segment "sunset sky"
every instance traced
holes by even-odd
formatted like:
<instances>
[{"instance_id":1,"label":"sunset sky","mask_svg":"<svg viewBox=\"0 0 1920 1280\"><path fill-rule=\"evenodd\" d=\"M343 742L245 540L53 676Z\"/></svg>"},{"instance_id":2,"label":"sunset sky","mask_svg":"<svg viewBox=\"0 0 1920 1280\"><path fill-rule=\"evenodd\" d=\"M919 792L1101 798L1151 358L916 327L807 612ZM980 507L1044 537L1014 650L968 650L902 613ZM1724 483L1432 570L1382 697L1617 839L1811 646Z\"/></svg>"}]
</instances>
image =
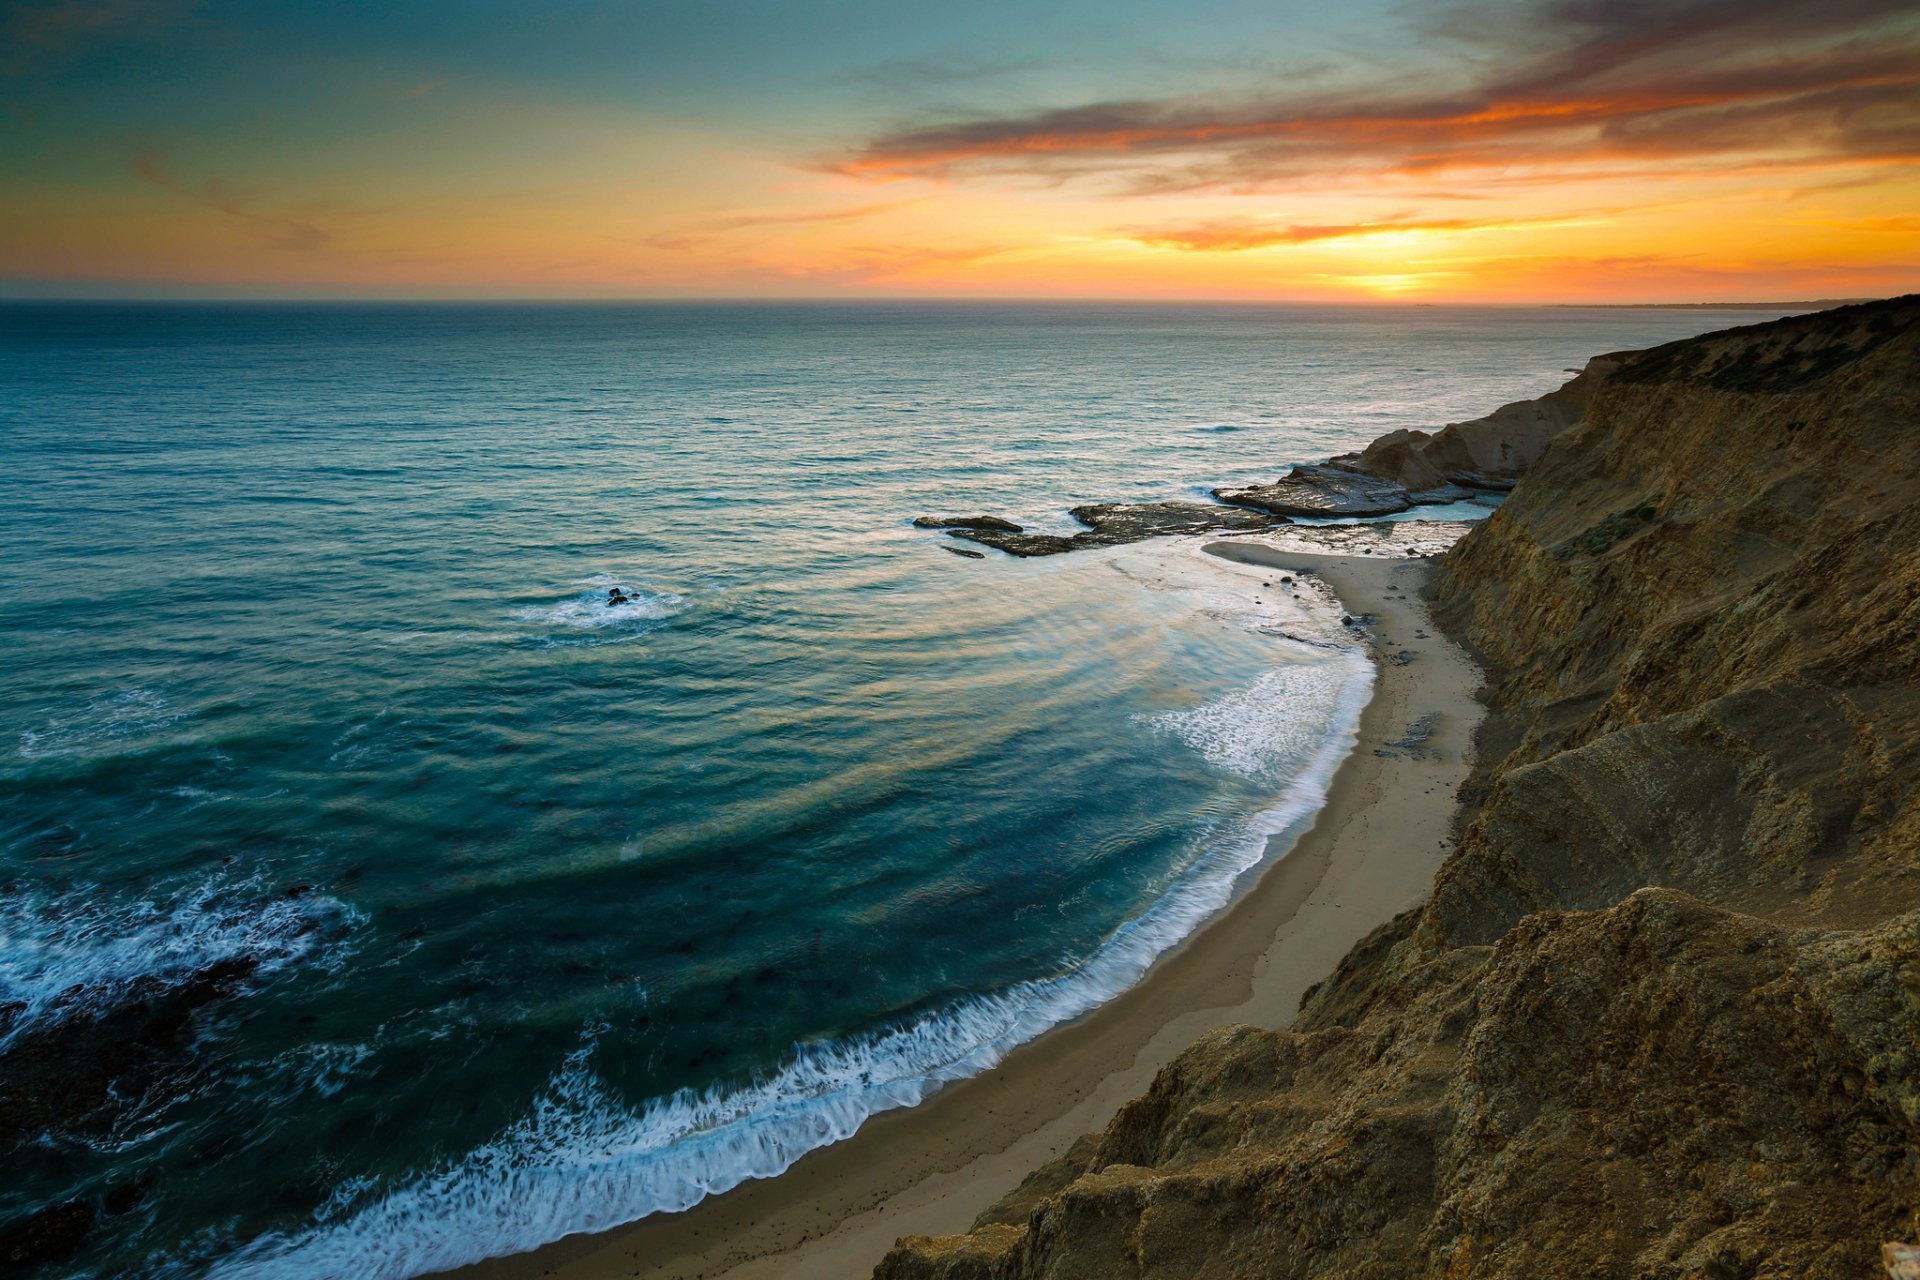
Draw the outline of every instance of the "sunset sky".
<instances>
[{"instance_id":1,"label":"sunset sky","mask_svg":"<svg viewBox=\"0 0 1920 1280\"><path fill-rule=\"evenodd\" d=\"M1920 4L1912 0L1468 0L1458 4L1315 0L918 4L905 0L593 2L38 0L0 7L0 293L7 296L566 297L980 296L1443 301L1681 301L1875 296L1920 289Z\"/></svg>"}]
</instances>

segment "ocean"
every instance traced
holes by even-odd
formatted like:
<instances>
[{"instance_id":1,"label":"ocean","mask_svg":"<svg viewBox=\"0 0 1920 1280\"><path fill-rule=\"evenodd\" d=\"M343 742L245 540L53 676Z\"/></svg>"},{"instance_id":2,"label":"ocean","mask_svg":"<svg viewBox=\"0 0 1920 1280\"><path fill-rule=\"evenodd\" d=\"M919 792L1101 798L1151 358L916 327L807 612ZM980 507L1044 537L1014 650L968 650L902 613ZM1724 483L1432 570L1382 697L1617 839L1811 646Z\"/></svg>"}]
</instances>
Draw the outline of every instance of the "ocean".
<instances>
[{"instance_id":1,"label":"ocean","mask_svg":"<svg viewBox=\"0 0 1920 1280\"><path fill-rule=\"evenodd\" d=\"M49 1276L404 1278L675 1209L788 1164L1116 994L1229 899L1261 863L1269 833L1303 830L1352 737L1373 676L1326 595L1198 554L1198 538L1028 561L957 558L913 516L993 513L1064 532L1077 502L1189 497L1551 389L1589 356L1747 321L1716 312L1089 304L711 304L633 305L0 305L0 1118L0 1231L56 1206L86 1206L80 1247Z\"/></svg>"}]
</instances>

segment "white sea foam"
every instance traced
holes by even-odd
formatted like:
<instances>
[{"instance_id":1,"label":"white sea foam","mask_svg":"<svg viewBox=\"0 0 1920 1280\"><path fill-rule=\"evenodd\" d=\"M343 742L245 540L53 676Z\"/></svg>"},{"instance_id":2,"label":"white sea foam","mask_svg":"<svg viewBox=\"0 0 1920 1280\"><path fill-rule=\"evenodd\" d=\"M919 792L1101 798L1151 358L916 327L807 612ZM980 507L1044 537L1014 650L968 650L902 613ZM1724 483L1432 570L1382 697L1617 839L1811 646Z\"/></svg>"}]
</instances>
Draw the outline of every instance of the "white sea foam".
<instances>
[{"instance_id":1,"label":"white sea foam","mask_svg":"<svg viewBox=\"0 0 1920 1280\"><path fill-rule=\"evenodd\" d=\"M91 700L84 712L72 712L47 718L39 727L21 731L18 740L18 755L30 760L75 756L100 756L114 754L133 742L172 725L185 717L186 712L173 706L159 691L147 688L131 688Z\"/></svg>"},{"instance_id":2,"label":"white sea foam","mask_svg":"<svg viewBox=\"0 0 1920 1280\"><path fill-rule=\"evenodd\" d=\"M1138 982L1156 958L1229 903L1239 878L1265 859L1270 833L1288 841L1320 807L1339 761L1351 750L1374 674L1364 655L1349 648L1330 674L1324 665L1316 672L1328 691L1314 700L1314 716L1301 715L1302 683L1262 679L1241 694L1215 700L1179 724L1231 760L1273 772L1284 757L1294 765L1275 803L1214 843L1084 961L1050 977L965 999L917 1019L842 1040L798 1045L778 1070L744 1089L684 1091L636 1109L619 1099L592 1070L592 1042L571 1056L524 1119L457 1161L383 1193L363 1184L344 1190L305 1231L260 1237L215 1264L210 1274L223 1280L313 1280L324 1276L396 1280L536 1247L568 1235L605 1229L655 1213L681 1210L745 1181L776 1176L807 1152L845 1138L876 1113L917 1104L944 1084L988 1070L1016 1046L1094 1008ZM1290 738L1252 728L1246 720L1300 718L1312 727Z\"/></svg>"},{"instance_id":3,"label":"white sea foam","mask_svg":"<svg viewBox=\"0 0 1920 1280\"><path fill-rule=\"evenodd\" d=\"M20 891L0 903L0 1005L18 1004L0 1046L45 1019L97 1012L122 999L129 986L142 979L179 980L220 961L247 958L257 962L256 975L264 976L303 960L332 942L341 929L357 918L351 907L323 895L309 893L296 898L274 893L261 882L217 878L160 900L114 901L106 891L83 885L57 896ZM321 962L341 963L336 953Z\"/></svg>"},{"instance_id":4,"label":"white sea foam","mask_svg":"<svg viewBox=\"0 0 1920 1280\"><path fill-rule=\"evenodd\" d=\"M1314 750L1328 723L1335 720L1344 685L1329 679L1324 665L1278 667L1261 675L1253 684L1194 707L1142 717L1158 729L1181 738L1215 766L1258 781L1279 781ZM1365 659L1352 655L1364 667Z\"/></svg>"},{"instance_id":5,"label":"white sea foam","mask_svg":"<svg viewBox=\"0 0 1920 1280\"><path fill-rule=\"evenodd\" d=\"M517 620L545 628L589 633L585 636L553 641L557 643L600 643L627 638L651 630L683 610L686 600L672 593L651 593L625 587L620 580L608 575L596 575L575 583L588 589L555 603L525 607L514 615ZM608 590L620 585L627 598L619 604L609 603Z\"/></svg>"}]
</instances>

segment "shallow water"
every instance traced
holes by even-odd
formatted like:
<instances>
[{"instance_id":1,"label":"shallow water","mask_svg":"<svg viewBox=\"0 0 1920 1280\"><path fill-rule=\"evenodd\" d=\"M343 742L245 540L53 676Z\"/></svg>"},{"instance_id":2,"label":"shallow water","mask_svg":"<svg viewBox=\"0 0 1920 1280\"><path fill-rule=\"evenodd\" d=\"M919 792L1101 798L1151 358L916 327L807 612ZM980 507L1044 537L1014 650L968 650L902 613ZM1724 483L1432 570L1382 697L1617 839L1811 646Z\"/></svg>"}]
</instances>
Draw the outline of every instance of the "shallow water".
<instances>
[{"instance_id":1,"label":"shallow water","mask_svg":"<svg viewBox=\"0 0 1920 1280\"><path fill-rule=\"evenodd\" d=\"M241 957L258 966L142 1060L145 1088L6 1151L0 1218L139 1185L65 1270L78 1275L408 1276L674 1207L785 1164L1115 993L1223 902L1270 832L1306 822L1351 734L1372 673L1340 639L1336 604L1171 542L1039 561L957 559L910 517L990 511L1057 528L1077 501L1189 496L1548 389L1588 355L1741 321L1692 313L1101 306L1097 305L0 308L0 534L0 797L0 1056Z\"/></svg>"}]
</instances>

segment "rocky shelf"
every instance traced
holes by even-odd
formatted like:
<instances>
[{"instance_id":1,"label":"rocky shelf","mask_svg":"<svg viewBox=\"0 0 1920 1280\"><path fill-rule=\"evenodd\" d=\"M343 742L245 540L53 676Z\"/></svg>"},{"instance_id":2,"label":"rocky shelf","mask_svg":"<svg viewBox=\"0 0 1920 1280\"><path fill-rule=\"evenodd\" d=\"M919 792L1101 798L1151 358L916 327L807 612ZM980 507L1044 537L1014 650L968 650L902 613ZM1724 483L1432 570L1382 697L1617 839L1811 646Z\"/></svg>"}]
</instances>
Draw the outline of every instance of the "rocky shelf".
<instances>
[{"instance_id":1,"label":"rocky shelf","mask_svg":"<svg viewBox=\"0 0 1920 1280\"><path fill-rule=\"evenodd\" d=\"M1417 506L1451 503L1509 490L1555 436L1578 421L1599 384L1629 360L1630 352L1595 357L1578 376L1548 395L1505 405L1485 417L1447 426L1434 433L1402 430L1380 437L1363 451L1297 467L1270 484L1212 489L1217 503L1170 501L1130 504L1094 504L1074 508L1070 514L1088 528L1072 535L1033 532L1000 516L918 516L912 524L1024 558L1127 543L1170 534L1251 532L1286 524L1295 518L1366 519L1405 512Z\"/></svg>"}]
</instances>

